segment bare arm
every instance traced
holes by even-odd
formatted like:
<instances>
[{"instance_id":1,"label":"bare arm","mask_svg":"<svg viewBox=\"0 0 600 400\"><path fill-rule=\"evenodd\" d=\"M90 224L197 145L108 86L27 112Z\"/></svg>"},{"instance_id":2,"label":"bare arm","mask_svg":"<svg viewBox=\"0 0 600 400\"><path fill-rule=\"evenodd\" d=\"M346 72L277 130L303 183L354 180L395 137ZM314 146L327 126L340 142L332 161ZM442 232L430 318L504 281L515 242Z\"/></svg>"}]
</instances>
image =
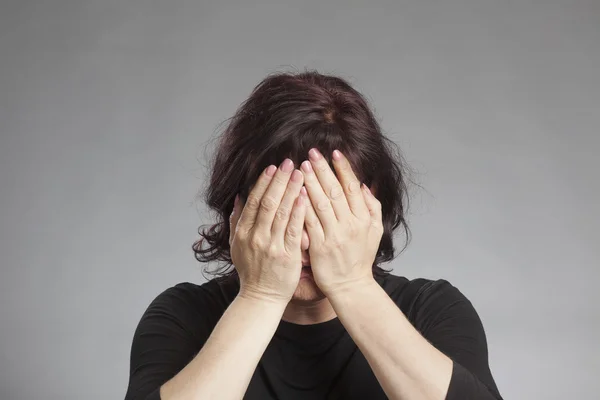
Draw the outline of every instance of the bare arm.
<instances>
[{"instance_id":1,"label":"bare arm","mask_svg":"<svg viewBox=\"0 0 600 400\"><path fill-rule=\"evenodd\" d=\"M433 400L476 399L495 400L501 398L495 389L487 365L487 350L483 328L471 304L456 291L438 300L442 305L433 309L427 336L422 336L413 326L373 277L373 268L384 232L383 205L363 182L363 191L349 161L338 149L332 153L333 165L337 175L333 173L325 157L316 149L310 149L309 154L310 162L305 161L302 165L311 206L307 208L306 223L310 244L309 251L315 282L327 297L342 323L367 360L387 396L395 400Z\"/></svg>"},{"instance_id":2,"label":"bare arm","mask_svg":"<svg viewBox=\"0 0 600 400\"><path fill-rule=\"evenodd\" d=\"M183 400L202 399L237 400L244 396L254 371L277 327L285 309L298 284L301 271L301 242L305 213L306 195L300 193L303 183L303 177L290 160L285 160L280 167L270 166L260 175L244 206L237 196L230 220L230 246L231 258L240 278L240 292L223 314L196 356L191 361L187 360L195 343L181 327L202 322L193 320L183 324L173 320L173 313L158 304L146 313L134 337L130 383L126 399L163 400Z\"/></svg>"},{"instance_id":3,"label":"bare arm","mask_svg":"<svg viewBox=\"0 0 600 400\"><path fill-rule=\"evenodd\" d=\"M416 399L441 400L445 399L452 372L452 361L429 343L418 333L386 293L374 282L370 285L366 285L347 292L341 292L329 299L340 319L357 345L365 356L389 399L406 400Z\"/></svg>"},{"instance_id":4,"label":"bare arm","mask_svg":"<svg viewBox=\"0 0 600 400\"><path fill-rule=\"evenodd\" d=\"M330 298L333 307L349 333L368 361L379 382L389 398L401 400L424 399L438 400L471 399L492 400L501 399L489 370L486 339L480 319L470 302L456 289L447 282L442 291L445 305L434 310L423 310L424 313L430 313L425 324L427 328L423 336L412 325L397 306L376 282L349 290L340 292Z\"/></svg>"},{"instance_id":5,"label":"bare arm","mask_svg":"<svg viewBox=\"0 0 600 400\"><path fill-rule=\"evenodd\" d=\"M189 364L174 377L160 388L160 399L165 400L210 399L242 399L256 367L275 331L286 307L286 303L260 299L238 295L225 312L200 352Z\"/></svg>"}]
</instances>

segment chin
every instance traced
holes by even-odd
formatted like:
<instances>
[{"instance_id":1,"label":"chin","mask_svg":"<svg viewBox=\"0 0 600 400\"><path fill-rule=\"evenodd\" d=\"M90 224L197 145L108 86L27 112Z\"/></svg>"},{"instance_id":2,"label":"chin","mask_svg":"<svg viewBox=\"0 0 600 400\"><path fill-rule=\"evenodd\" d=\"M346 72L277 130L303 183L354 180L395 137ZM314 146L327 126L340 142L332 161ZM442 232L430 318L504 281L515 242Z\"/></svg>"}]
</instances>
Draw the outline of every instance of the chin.
<instances>
[{"instance_id":1,"label":"chin","mask_svg":"<svg viewBox=\"0 0 600 400\"><path fill-rule=\"evenodd\" d=\"M312 278L307 278L301 279L297 287L291 300L293 302L313 302L321 300L326 297L323 293L319 288Z\"/></svg>"}]
</instances>

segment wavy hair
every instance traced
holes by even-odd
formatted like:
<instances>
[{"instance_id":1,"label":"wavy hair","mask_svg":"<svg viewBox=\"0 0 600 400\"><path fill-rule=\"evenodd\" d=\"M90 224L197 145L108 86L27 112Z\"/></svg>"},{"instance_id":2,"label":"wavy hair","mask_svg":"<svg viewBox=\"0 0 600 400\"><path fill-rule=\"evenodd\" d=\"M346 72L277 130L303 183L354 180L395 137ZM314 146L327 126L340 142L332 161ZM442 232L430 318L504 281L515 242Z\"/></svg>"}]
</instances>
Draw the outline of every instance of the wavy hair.
<instances>
[{"instance_id":1,"label":"wavy hair","mask_svg":"<svg viewBox=\"0 0 600 400\"><path fill-rule=\"evenodd\" d=\"M406 219L409 198L407 194L407 167L397 145L384 135L366 99L343 78L307 70L303 72L271 74L259 83L230 119L220 138L209 167L209 177L201 197L217 216L217 223L199 226L198 232L201 236L192 246L196 259L201 262L219 261L226 263L212 272L205 268L205 272L218 277L238 277L231 260L229 242L230 229L229 220L236 194L246 201L249 190L264 169L271 164L278 165L288 156L296 167L308 157L308 149L317 147L332 167L331 153L338 148L349 160L358 179L374 189L374 193L381 203L384 231L373 267L374 274L390 273L378 265L396 258L392 231L401 226L405 237L404 250L409 243L411 235Z\"/></svg>"}]
</instances>

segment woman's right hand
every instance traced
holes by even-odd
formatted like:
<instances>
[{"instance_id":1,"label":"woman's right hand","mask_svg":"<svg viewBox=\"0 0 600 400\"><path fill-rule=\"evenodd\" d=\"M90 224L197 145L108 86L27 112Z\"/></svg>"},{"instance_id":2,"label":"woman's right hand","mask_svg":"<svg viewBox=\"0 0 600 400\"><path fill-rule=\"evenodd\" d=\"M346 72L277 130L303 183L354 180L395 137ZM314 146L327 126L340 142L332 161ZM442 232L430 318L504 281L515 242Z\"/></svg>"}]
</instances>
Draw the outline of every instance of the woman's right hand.
<instances>
[{"instance_id":1,"label":"woman's right hand","mask_svg":"<svg viewBox=\"0 0 600 400\"><path fill-rule=\"evenodd\" d=\"M240 289L239 296L286 303L291 299L299 282L302 267L301 254L301 243L306 207L309 201L305 191L301 192L304 178L302 173L295 169L292 161L287 159L277 168L272 165L265 169L250 192L244 205L237 195L230 219L230 251L232 262L238 273L240 280Z\"/></svg>"}]
</instances>

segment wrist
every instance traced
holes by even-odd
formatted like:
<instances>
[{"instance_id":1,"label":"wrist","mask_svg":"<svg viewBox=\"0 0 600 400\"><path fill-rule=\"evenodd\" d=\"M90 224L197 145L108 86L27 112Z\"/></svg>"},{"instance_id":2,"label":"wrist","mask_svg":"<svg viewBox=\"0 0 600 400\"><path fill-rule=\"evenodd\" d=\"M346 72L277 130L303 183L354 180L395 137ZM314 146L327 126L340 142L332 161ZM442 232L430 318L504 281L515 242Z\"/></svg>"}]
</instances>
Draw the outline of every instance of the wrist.
<instances>
[{"instance_id":1,"label":"wrist","mask_svg":"<svg viewBox=\"0 0 600 400\"><path fill-rule=\"evenodd\" d=\"M232 303L234 309L236 314L240 313L250 320L251 320L262 325L265 329L274 331L282 318L287 305L282 302L277 302L260 298L238 294Z\"/></svg>"},{"instance_id":2,"label":"wrist","mask_svg":"<svg viewBox=\"0 0 600 400\"><path fill-rule=\"evenodd\" d=\"M275 295L271 295L263 293L247 288L241 288L236 297L240 299L245 302L255 304L262 305L266 307L281 307L285 308L289 302L290 299L283 296Z\"/></svg>"},{"instance_id":3,"label":"wrist","mask_svg":"<svg viewBox=\"0 0 600 400\"><path fill-rule=\"evenodd\" d=\"M367 294L374 289L379 288L379 284L372 276L359 279L342 283L341 283L330 289L325 292L324 293L330 302L341 301L348 298L356 298Z\"/></svg>"}]
</instances>

